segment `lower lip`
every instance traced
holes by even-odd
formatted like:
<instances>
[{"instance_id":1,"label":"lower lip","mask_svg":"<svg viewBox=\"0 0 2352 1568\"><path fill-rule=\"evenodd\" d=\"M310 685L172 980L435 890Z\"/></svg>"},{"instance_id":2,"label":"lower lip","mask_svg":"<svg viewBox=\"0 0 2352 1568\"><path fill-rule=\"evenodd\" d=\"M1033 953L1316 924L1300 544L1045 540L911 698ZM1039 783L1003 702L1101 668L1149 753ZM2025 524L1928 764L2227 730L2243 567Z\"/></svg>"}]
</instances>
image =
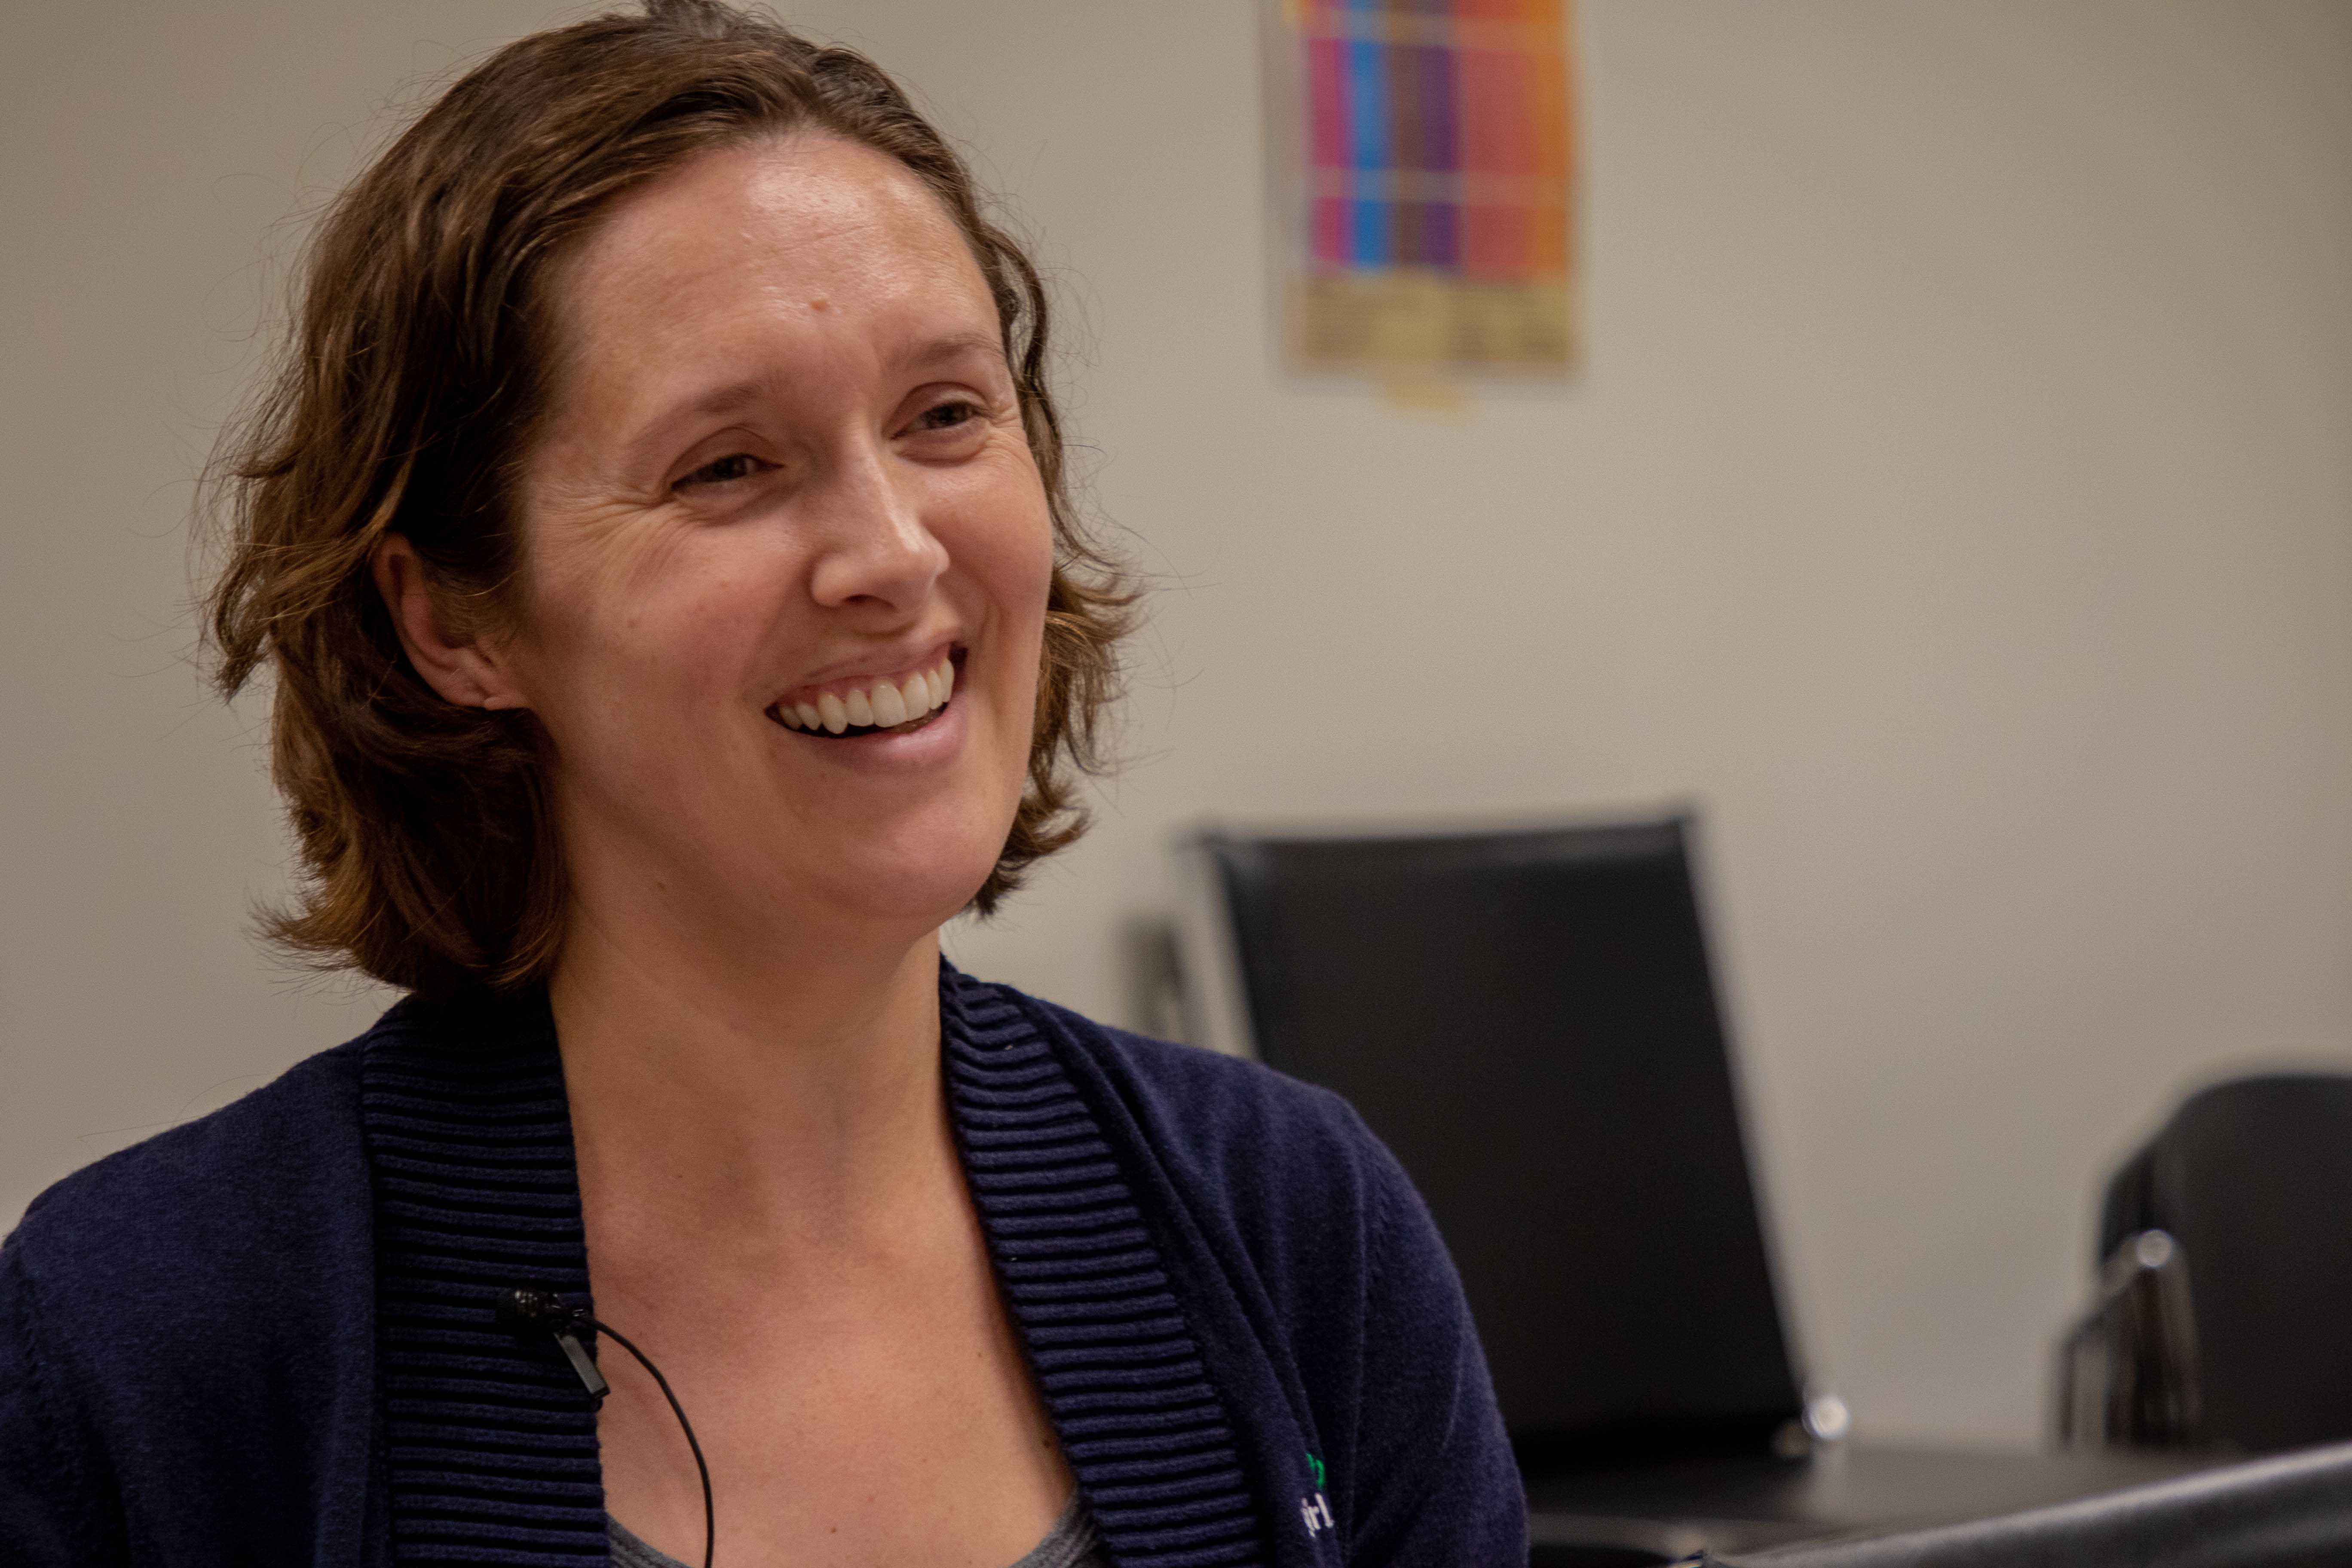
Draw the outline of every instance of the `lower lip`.
<instances>
[{"instance_id":1,"label":"lower lip","mask_svg":"<svg viewBox=\"0 0 2352 1568\"><path fill-rule=\"evenodd\" d=\"M944 764L961 750L966 729L966 693L960 688L929 721L918 730L896 732L881 731L856 736L829 736L777 727L824 758L856 771L877 773L908 773L923 772Z\"/></svg>"}]
</instances>

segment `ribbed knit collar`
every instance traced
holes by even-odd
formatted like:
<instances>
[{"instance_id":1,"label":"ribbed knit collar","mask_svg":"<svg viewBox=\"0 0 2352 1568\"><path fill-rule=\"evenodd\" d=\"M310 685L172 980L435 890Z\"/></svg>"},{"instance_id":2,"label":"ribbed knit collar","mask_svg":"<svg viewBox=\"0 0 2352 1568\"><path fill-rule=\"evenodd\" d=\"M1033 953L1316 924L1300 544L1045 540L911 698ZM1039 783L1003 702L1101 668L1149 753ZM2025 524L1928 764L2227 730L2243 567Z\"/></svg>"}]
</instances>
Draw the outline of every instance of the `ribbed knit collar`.
<instances>
[{"instance_id":1,"label":"ribbed knit collar","mask_svg":"<svg viewBox=\"0 0 2352 1568\"><path fill-rule=\"evenodd\" d=\"M512 1001L403 1005L378 1028L363 1053L362 1113L374 1185L379 1361L394 1556L400 1563L548 1564L605 1561L607 1553L594 1412L563 1359L548 1342L518 1337L494 1321L494 1301L506 1289L537 1288L586 1305L590 1283L568 1109L552 1022L542 994ZM1078 1487L1116 1564L1195 1568L1260 1563L1264 1531L1226 1407L1206 1370L1122 1161L1051 1044L1015 994L941 967L943 1068L959 1151L1005 1299Z\"/></svg>"}]
</instances>

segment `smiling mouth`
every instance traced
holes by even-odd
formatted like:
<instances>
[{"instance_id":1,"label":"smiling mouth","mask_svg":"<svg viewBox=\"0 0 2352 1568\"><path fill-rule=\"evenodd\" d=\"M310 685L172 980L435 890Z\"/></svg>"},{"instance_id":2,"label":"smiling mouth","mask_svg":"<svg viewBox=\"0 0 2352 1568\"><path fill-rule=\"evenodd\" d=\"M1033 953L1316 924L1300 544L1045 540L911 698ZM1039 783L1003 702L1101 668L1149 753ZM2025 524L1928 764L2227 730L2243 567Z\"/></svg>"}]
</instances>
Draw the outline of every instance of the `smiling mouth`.
<instances>
[{"instance_id":1,"label":"smiling mouth","mask_svg":"<svg viewBox=\"0 0 2352 1568\"><path fill-rule=\"evenodd\" d=\"M879 733L909 733L932 722L945 709L953 694L957 674L956 655L951 649L931 666L895 679L875 677L845 689L825 690L802 700L780 700L770 705L765 714L779 725L820 739L845 739Z\"/></svg>"}]
</instances>

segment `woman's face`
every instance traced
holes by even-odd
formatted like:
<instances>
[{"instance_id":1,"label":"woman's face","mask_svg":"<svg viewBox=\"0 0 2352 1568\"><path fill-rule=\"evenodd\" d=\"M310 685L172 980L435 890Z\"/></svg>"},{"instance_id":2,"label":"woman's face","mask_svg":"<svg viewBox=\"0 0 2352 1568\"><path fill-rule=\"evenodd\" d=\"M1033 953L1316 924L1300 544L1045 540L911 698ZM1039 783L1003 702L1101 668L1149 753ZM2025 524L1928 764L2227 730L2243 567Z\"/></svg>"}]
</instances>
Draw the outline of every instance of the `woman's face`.
<instances>
[{"instance_id":1,"label":"woman's face","mask_svg":"<svg viewBox=\"0 0 2352 1568\"><path fill-rule=\"evenodd\" d=\"M926 186L889 156L825 135L799 135L703 155L620 204L564 269L554 298L560 361L548 425L526 459L521 492L528 569L502 662L552 742L552 785L575 886L589 901L629 889L719 921L863 922L919 933L953 914L978 889L1002 849L1024 783L1053 549L1048 501L1026 440L992 297L961 233Z\"/></svg>"}]
</instances>

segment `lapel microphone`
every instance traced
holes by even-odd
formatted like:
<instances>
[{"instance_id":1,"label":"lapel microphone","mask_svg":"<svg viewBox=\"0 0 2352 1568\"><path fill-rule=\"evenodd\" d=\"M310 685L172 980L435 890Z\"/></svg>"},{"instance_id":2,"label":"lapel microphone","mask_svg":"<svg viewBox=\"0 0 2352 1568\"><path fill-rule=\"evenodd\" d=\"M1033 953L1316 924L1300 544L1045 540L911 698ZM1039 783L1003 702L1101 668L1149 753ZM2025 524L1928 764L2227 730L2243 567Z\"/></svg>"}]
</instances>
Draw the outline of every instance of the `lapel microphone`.
<instances>
[{"instance_id":1,"label":"lapel microphone","mask_svg":"<svg viewBox=\"0 0 2352 1568\"><path fill-rule=\"evenodd\" d=\"M582 1340L583 1333L593 1331L612 1340L635 1359L654 1379L679 1423L698 1468L704 1504L706 1537L703 1568L712 1568L715 1547L715 1513L709 1472L694 1430L672 1388L657 1367L635 1343L592 1315L586 1308L567 1303L551 1292L515 1288L499 1293L494 1307L497 1321L520 1333L544 1333L551 1338L566 1357L594 1406L600 1409L611 1388Z\"/></svg>"}]
</instances>

